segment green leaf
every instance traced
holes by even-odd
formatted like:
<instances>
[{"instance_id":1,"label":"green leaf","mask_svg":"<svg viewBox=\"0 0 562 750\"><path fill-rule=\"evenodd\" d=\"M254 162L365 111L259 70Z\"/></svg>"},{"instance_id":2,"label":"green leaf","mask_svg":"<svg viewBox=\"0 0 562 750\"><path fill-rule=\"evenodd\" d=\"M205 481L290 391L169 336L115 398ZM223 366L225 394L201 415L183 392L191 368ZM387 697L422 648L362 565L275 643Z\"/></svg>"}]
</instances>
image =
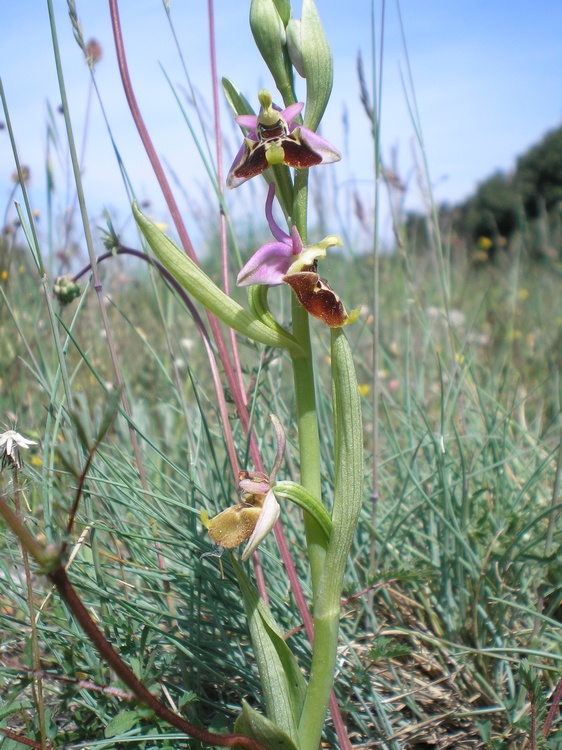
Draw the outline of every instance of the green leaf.
<instances>
[{"instance_id":1,"label":"green leaf","mask_svg":"<svg viewBox=\"0 0 562 750\"><path fill-rule=\"evenodd\" d=\"M134 201L132 207L133 213L140 229L154 253L160 261L181 285L197 300L221 320L235 330L251 339L272 347L286 348L298 354L302 354L302 348L289 333L283 335L271 329L253 316L227 295L181 250L142 213Z\"/></svg>"},{"instance_id":2,"label":"green leaf","mask_svg":"<svg viewBox=\"0 0 562 750\"><path fill-rule=\"evenodd\" d=\"M295 742L298 738L298 725L306 691L306 683L296 660L269 610L235 558L232 559L243 598L254 652L259 670L267 715L269 719Z\"/></svg>"},{"instance_id":3,"label":"green leaf","mask_svg":"<svg viewBox=\"0 0 562 750\"><path fill-rule=\"evenodd\" d=\"M329 540L332 532L332 521L328 511L321 501L300 484L289 481L283 481L275 484L272 489L277 498L281 497L289 500L300 507L314 518L325 533L327 540Z\"/></svg>"},{"instance_id":4,"label":"green leaf","mask_svg":"<svg viewBox=\"0 0 562 750\"><path fill-rule=\"evenodd\" d=\"M103 440L107 432L110 428L118 412L122 393L122 386L110 393L97 435L96 442L99 443Z\"/></svg>"},{"instance_id":5,"label":"green leaf","mask_svg":"<svg viewBox=\"0 0 562 750\"><path fill-rule=\"evenodd\" d=\"M331 590L334 603L339 601L346 563L361 508L364 482L363 438L360 395L356 378L353 356L344 332L340 329L331 329L331 352L335 466L334 499L332 514L332 533L326 557L324 575L325 590Z\"/></svg>"},{"instance_id":6,"label":"green leaf","mask_svg":"<svg viewBox=\"0 0 562 750\"><path fill-rule=\"evenodd\" d=\"M138 715L136 711L132 710L126 710L128 711L123 711L116 715L107 725L104 733L106 738L114 737L125 733L134 727L138 719Z\"/></svg>"},{"instance_id":7,"label":"green leaf","mask_svg":"<svg viewBox=\"0 0 562 750\"><path fill-rule=\"evenodd\" d=\"M227 78L223 76L222 81L223 88L227 100L233 112L237 115L255 115L255 112L249 102L235 85Z\"/></svg>"},{"instance_id":8,"label":"green leaf","mask_svg":"<svg viewBox=\"0 0 562 750\"><path fill-rule=\"evenodd\" d=\"M313 0L303 0L301 27L301 49L307 88L306 104L304 126L315 132L324 114L331 93L333 81L333 63L331 50L315 5Z\"/></svg>"},{"instance_id":9,"label":"green leaf","mask_svg":"<svg viewBox=\"0 0 562 750\"><path fill-rule=\"evenodd\" d=\"M298 750L297 745L276 725L268 719L253 709L243 700L242 707L242 711L236 720L234 727L235 731L258 741L272 750Z\"/></svg>"}]
</instances>

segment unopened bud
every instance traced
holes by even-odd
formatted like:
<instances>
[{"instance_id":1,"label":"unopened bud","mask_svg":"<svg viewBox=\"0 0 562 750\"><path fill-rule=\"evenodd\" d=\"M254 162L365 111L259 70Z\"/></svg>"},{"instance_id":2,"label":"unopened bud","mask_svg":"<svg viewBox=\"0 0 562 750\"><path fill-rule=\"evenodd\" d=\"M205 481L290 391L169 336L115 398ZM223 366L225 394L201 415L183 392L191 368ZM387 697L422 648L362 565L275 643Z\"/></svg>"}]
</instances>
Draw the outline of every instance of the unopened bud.
<instances>
[{"instance_id":1,"label":"unopened bud","mask_svg":"<svg viewBox=\"0 0 562 750\"><path fill-rule=\"evenodd\" d=\"M272 75L285 103L294 101L292 71L286 47L286 38L285 25L274 0L252 0L250 11L250 26L257 46Z\"/></svg>"},{"instance_id":2,"label":"unopened bud","mask_svg":"<svg viewBox=\"0 0 562 750\"><path fill-rule=\"evenodd\" d=\"M66 305L70 303L81 294L81 289L79 284L73 280L71 276L67 274L68 275L59 276L55 281L53 288L54 295L61 305Z\"/></svg>"}]
</instances>

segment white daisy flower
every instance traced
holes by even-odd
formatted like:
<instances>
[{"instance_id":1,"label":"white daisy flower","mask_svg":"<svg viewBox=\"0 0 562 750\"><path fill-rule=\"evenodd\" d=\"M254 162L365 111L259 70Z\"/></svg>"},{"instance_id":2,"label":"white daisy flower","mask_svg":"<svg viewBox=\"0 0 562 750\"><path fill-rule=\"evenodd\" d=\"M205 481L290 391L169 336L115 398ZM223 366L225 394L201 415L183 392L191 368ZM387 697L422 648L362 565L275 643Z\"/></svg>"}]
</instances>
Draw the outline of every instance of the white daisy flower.
<instances>
[{"instance_id":1,"label":"white daisy flower","mask_svg":"<svg viewBox=\"0 0 562 750\"><path fill-rule=\"evenodd\" d=\"M20 434L13 430L8 430L0 435L0 469L4 469L8 464L21 471L23 465L23 461L21 456L20 449L28 449L30 445L38 444L36 441L25 438Z\"/></svg>"}]
</instances>

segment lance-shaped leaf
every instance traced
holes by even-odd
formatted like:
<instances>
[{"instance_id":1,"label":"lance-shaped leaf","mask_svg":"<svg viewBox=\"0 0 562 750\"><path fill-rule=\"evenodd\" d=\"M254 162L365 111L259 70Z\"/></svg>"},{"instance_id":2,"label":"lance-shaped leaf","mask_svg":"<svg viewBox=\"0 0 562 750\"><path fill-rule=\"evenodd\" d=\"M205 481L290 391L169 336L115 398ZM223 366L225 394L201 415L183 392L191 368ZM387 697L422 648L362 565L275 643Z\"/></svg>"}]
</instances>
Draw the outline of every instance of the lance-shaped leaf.
<instances>
[{"instance_id":1,"label":"lance-shaped leaf","mask_svg":"<svg viewBox=\"0 0 562 750\"><path fill-rule=\"evenodd\" d=\"M303 355L301 347L289 333L280 334L279 329L273 330L251 314L223 292L201 269L142 213L134 201L132 208L137 223L152 250L160 261L184 288L197 300L231 328L253 340L257 341L268 346L285 348L292 352Z\"/></svg>"},{"instance_id":2,"label":"lance-shaped leaf","mask_svg":"<svg viewBox=\"0 0 562 750\"><path fill-rule=\"evenodd\" d=\"M332 512L332 534L326 557L324 575L326 592L331 591L334 602L339 602L346 561L355 531L361 507L364 483L363 438L360 394L357 383L352 353L346 337L341 329L332 329L331 352L335 461L334 500Z\"/></svg>"},{"instance_id":3,"label":"lance-shaped leaf","mask_svg":"<svg viewBox=\"0 0 562 750\"><path fill-rule=\"evenodd\" d=\"M301 51L307 88L305 118L304 123L305 127L315 131L320 123L331 93L333 81L333 63L331 50L327 39L317 10L313 0L303 0L300 34Z\"/></svg>"},{"instance_id":4,"label":"lance-shaped leaf","mask_svg":"<svg viewBox=\"0 0 562 750\"><path fill-rule=\"evenodd\" d=\"M261 742L266 748L275 748L275 750L299 750L294 743L280 728L264 716L252 708L244 701L242 703L242 711L236 720L234 727L234 731Z\"/></svg>"},{"instance_id":5,"label":"lance-shaped leaf","mask_svg":"<svg viewBox=\"0 0 562 750\"><path fill-rule=\"evenodd\" d=\"M238 562L232 557L232 561L243 598L254 652L261 680L267 717L296 743L298 739L297 727L299 722L306 691L306 683L294 656L288 646L271 613L246 575Z\"/></svg>"},{"instance_id":6,"label":"lance-shaped leaf","mask_svg":"<svg viewBox=\"0 0 562 750\"><path fill-rule=\"evenodd\" d=\"M327 540L329 540L332 532L332 521L328 511L321 501L300 484L290 481L279 481L272 488L277 498L284 498L289 500L311 515L315 519L326 535Z\"/></svg>"},{"instance_id":7,"label":"lance-shaped leaf","mask_svg":"<svg viewBox=\"0 0 562 750\"><path fill-rule=\"evenodd\" d=\"M351 350L342 329L331 330L331 353L335 451L334 462L335 466L334 499L332 513L332 531L328 545L314 609L315 637L309 686L299 725L299 736L302 747L317 748L320 741L336 665L341 593L345 568L361 507L364 479L362 427L360 398Z\"/></svg>"}]
</instances>

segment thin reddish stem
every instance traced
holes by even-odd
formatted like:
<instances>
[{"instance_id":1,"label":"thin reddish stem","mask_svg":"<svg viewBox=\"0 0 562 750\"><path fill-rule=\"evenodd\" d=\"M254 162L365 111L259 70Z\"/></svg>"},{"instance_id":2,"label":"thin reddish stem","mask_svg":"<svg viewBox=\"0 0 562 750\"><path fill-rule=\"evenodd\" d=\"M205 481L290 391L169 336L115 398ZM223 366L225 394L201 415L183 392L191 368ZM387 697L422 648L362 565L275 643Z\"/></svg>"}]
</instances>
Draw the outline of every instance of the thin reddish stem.
<instances>
[{"instance_id":1,"label":"thin reddish stem","mask_svg":"<svg viewBox=\"0 0 562 750\"><path fill-rule=\"evenodd\" d=\"M226 219L222 205L224 198L223 188L224 184L222 152L222 138L220 114L218 78L217 70L214 16L214 5L213 0L208 0L208 9L212 90L214 117L214 134L216 150L217 188L221 205L219 220L222 274L224 292L228 295L230 286L228 258L228 249L226 225ZM235 371L245 405L247 405L247 398L245 390L235 332L230 328L230 339Z\"/></svg>"},{"instance_id":2,"label":"thin reddish stem","mask_svg":"<svg viewBox=\"0 0 562 750\"><path fill-rule=\"evenodd\" d=\"M562 696L562 678L558 683L554 693L549 711L544 725L543 732L544 736L547 737L550 731L553 722L557 712Z\"/></svg>"},{"instance_id":3,"label":"thin reddish stem","mask_svg":"<svg viewBox=\"0 0 562 750\"><path fill-rule=\"evenodd\" d=\"M9 739L13 740L24 745L38 750L42 750L42 745L39 743L17 734L6 728L0 727L0 731ZM49 741L49 750L55 746Z\"/></svg>"},{"instance_id":4,"label":"thin reddish stem","mask_svg":"<svg viewBox=\"0 0 562 750\"><path fill-rule=\"evenodd\" d=\"M117 0L109 0L109 6L119 68L124 90L133 119L169 210L180 239L186 253L194 262L198 263L198 259L172 191L152 142L138 106L128 70L120 21ZM218 319L212 314L207 311L207 315L211 329L232 395L239 413L243 411L245 406L244 397L233 370L230 357ZM230 441L234 444L230 428L225 426L225 440ZM237 474L233 465L233 473L236 480ZM255 437L250 438L255 441Z\"/></svg>"},{"instance_id":5,"label":"thin reddish stem","mask_svg":"<svg viewBox=\"0 0 562 750\"><path fill-rule=\"evenodd\" d=\"M183 287L163 265L143 252L120 245L115 254L131 255L153 265L174 289L180 297L190 313L197 327L205 347L217 398L218 406L225 435L225 440L230 463L236 478L238 478L239 466L237 455L233 439L226 441L226 436L231 433L228 409L215 355L210 338L203 320ZM72 278L76 281L91 268L89 264ZM97 259L97 264L113 256L114 252L109 252L102 255Z\"/></svg>"},{"instance_id":6,"label":"thin reddish stem","mask_svg":"<svg viewBox=\"0 0 562 750\"><path fill-rule=\"evenodd\" d=\"M253 750L268 750L262 744L241 734L229 734L223 735L209 732L193 724L171 710L157 699L140 681L106 639L96 625L74 589L63 567L62 566L48 576L82 628L89 639L109 666L134 694L139 701L151 708L158 717L185 734L206 744L222 747L232 747L236 745Z\"/></svg>"}]
</instances>

